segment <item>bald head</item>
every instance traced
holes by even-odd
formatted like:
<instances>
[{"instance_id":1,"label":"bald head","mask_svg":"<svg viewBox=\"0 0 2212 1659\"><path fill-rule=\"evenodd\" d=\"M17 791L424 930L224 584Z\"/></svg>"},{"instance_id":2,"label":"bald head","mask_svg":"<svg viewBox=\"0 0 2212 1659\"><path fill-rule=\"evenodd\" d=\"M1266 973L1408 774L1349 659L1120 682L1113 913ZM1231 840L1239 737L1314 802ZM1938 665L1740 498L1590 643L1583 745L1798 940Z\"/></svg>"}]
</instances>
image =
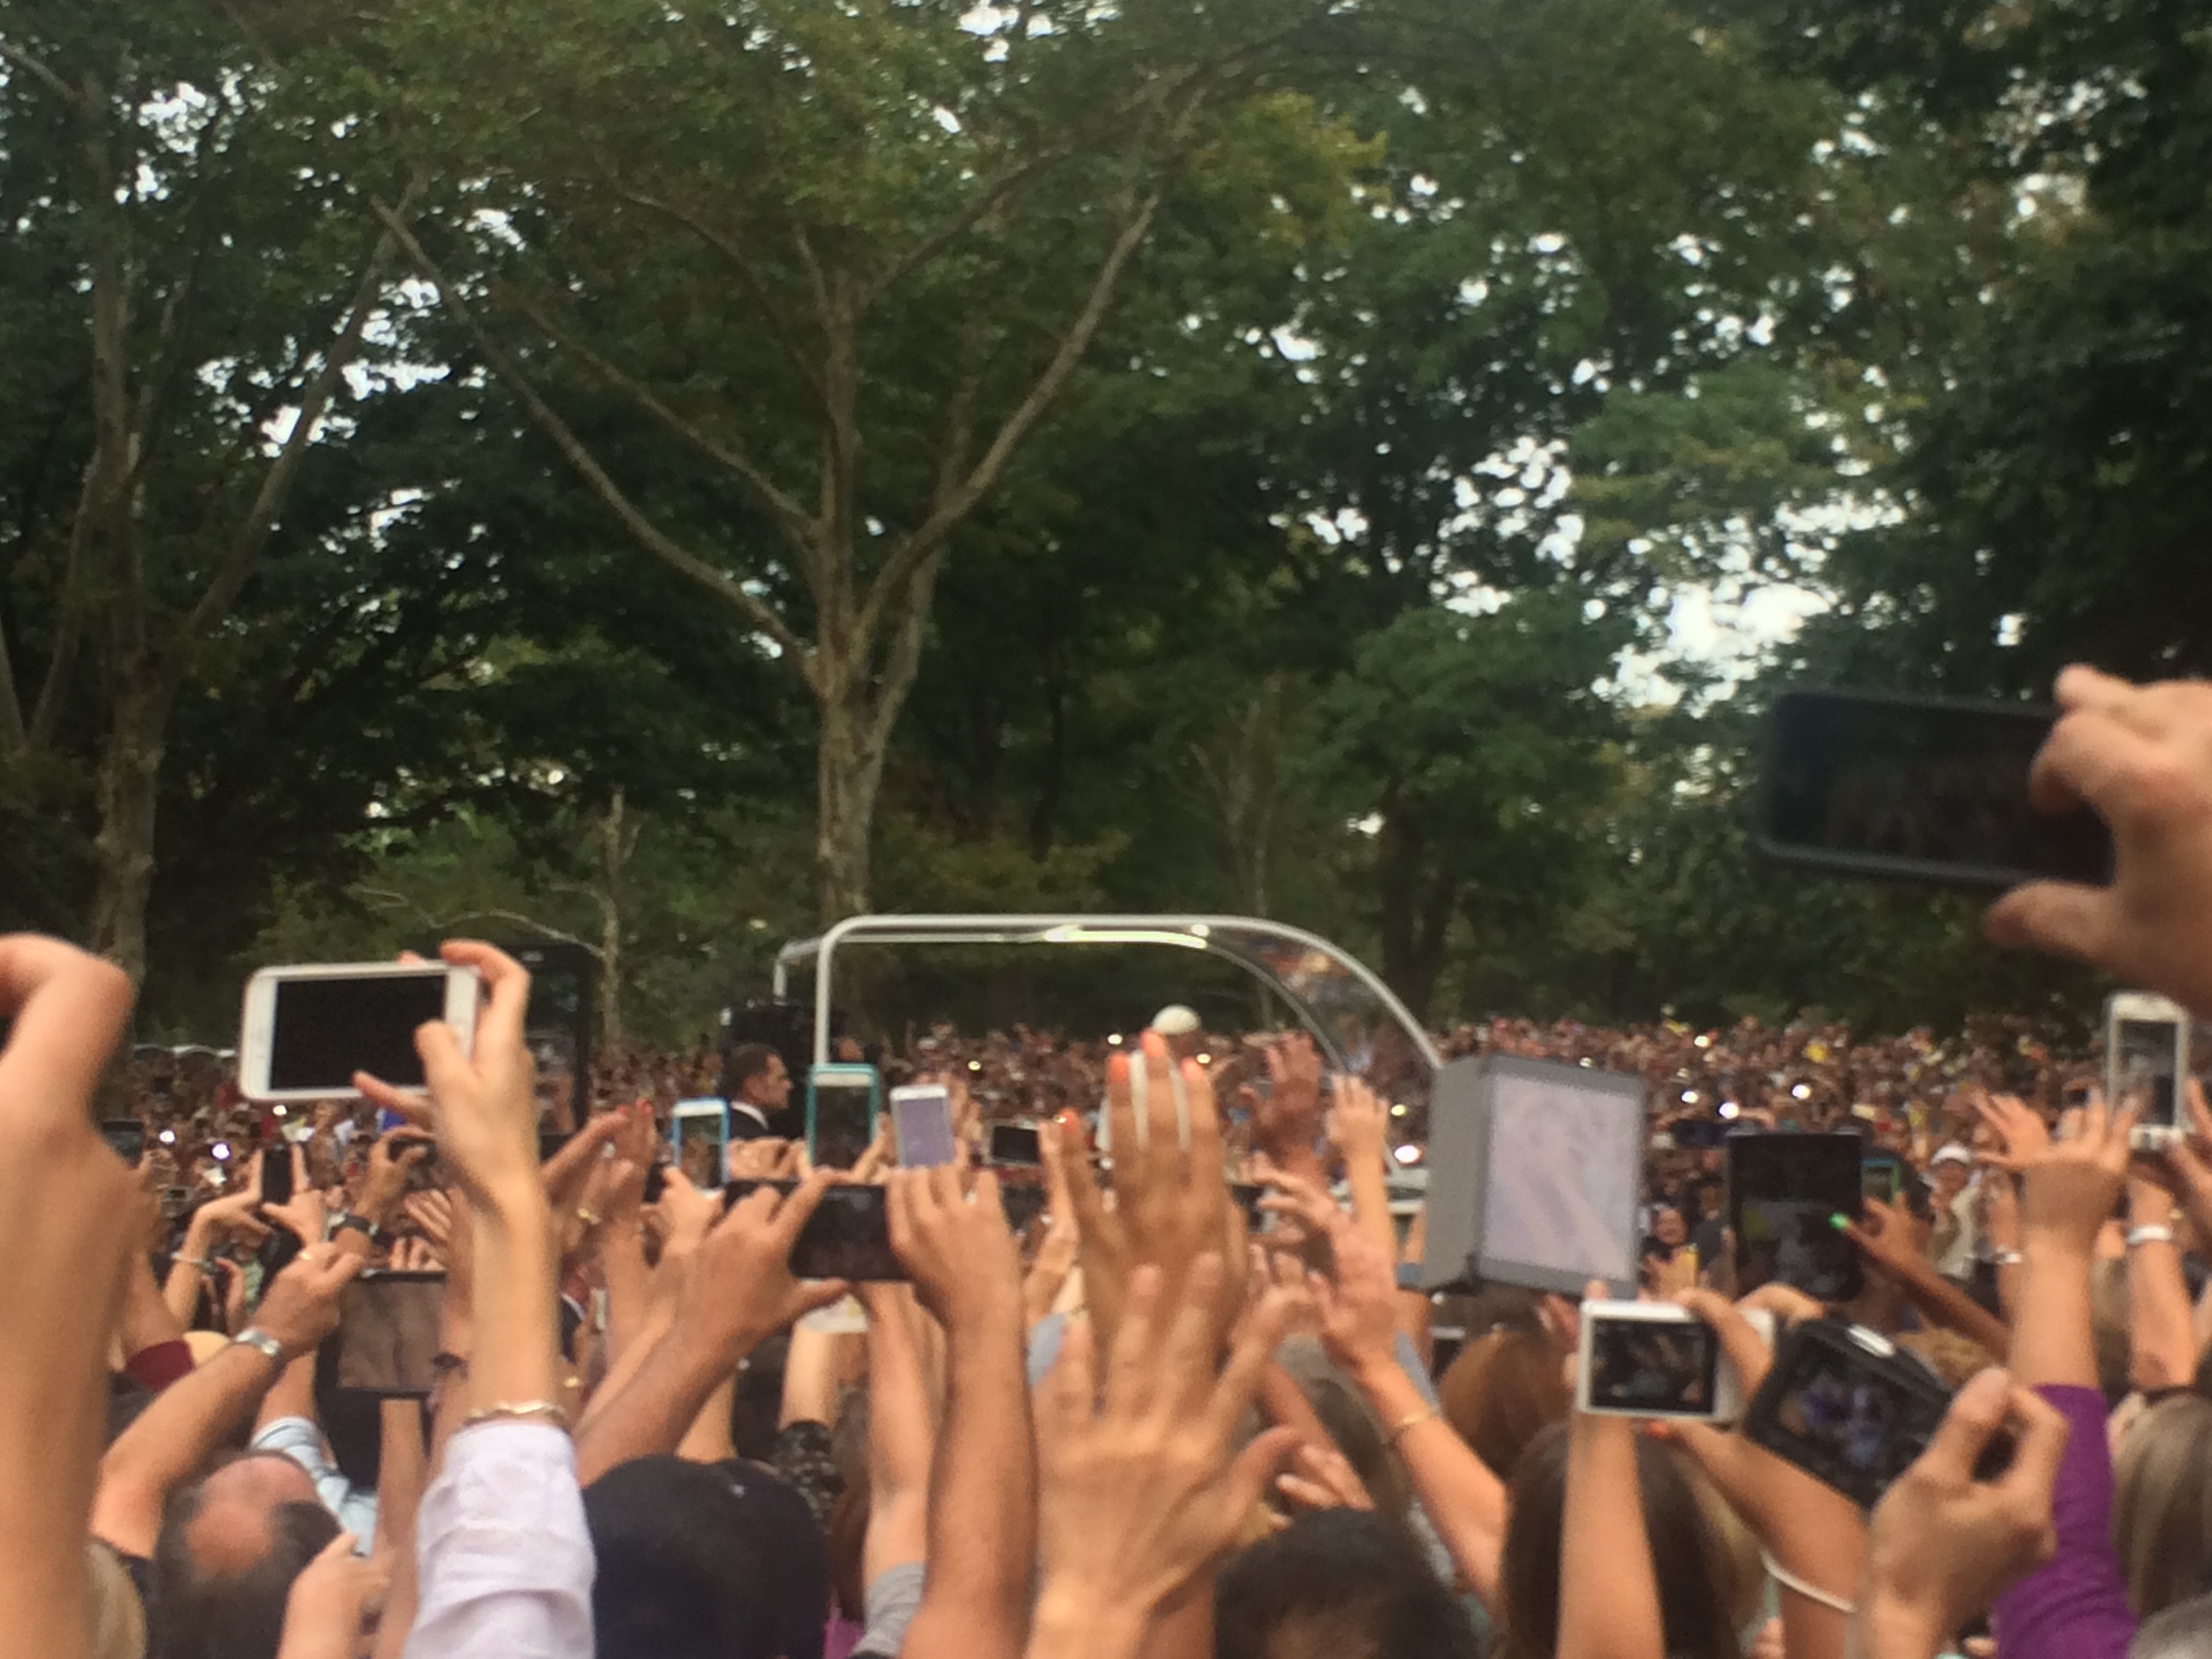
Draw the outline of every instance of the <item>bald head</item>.
<instances>
[{"instance_id":1,"label":"bald head","mask_svg":"<svg viewBox=\"0 0 2212 1659\"><path fill-rule=\"evenodd\" d=\"M280 1643L286 1597L295 1577L340 1531L337 1521L317 1499L312 1480L297 1463L277 1454L250 1454L226 1463L173 1499L165 1516L153 1563L153 1605L167 1659L274 1659Z\"/></svg>"}]
</instances>

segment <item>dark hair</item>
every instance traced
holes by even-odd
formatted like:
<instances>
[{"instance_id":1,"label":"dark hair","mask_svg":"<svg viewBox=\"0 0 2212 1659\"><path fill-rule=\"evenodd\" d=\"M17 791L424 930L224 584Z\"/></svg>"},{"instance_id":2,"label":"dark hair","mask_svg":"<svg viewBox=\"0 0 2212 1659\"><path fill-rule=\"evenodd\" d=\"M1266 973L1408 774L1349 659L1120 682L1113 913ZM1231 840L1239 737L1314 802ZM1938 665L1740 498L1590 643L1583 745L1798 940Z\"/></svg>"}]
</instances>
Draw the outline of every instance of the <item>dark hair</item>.
<instances>
[{"instance_id":1,"label":"dark hair","mask_svg":"<svg viewBox=\"0 0 2212 1659\"><path fill-rule=\"evenodd\" d=\"M165 1511L152 1562L149 1621L155 1635L150 1659L273 1659L280 1646L286 1602L294 1579L341 1531L337 1519L319 1503L299 1499L276 1504L267 1514L268 1547L251 1565L240 1571L219 1574L204 1571L192 1556L187 1534L205 1509L205 1480L175 1495Z\"/></svg>"},{"instance_id":2,"label":"dark hair","mask_svg":"<svg viewBox=\"0 0 2212 1659\"><path fill-rule=\"evenodd\" d=\"M1563 1420L1572 1407L1573 1395L1565 1380L1561 1355L1547 1335L1510 1328L1489 1331L1461 1351L1437 1383L1442 1414L1500 1480L1510 1480L1526 1448L1543 1429Z\"/></svg>"},{"instance_id":3,"label":"dark hair","mask_svg":"<svg viewBox=\"0 0 2212 1659\"><path fill-rule=\"evenodd\" d=\"M1436 1575L1409 1532L1374 1512L1334 1510L1301 1516L1285 1530L1231 1557L1217 1578L1215 1595L1215 1659L1265 1659L1294 1634L1298 1652L1328 1652L1336 1659L1390 1659L1419 1654L1424 1659L1475 1659L1480 1650L1467 1613L1447 1586Z\"/></svg>"},{"instance_id":4,"label":"dark hair","mask_svg":"<svg viewBox=\"0 0 2212 1659\"><path fill-rule=\"evenodd\" d=\"M1670 1449L1638 1436L1635 1443L1639 1492L1662 1616L1663 1651L1675 1659L1738 1659L1740 1647L1729 1593L1734 1572L1691 1485ZM1564 1423L1542 1431L1524 1452L1511 1481L1510 1515L1500 1565L1500 1629L1495 1659L1550 1659L1558 1645L1561 1555L1569 1429Z\"/></svg>"},{"instance_id":5,"label":"dark hair","mask_svg":"<svg viewBox=\"0 0 2212 1659\"><path fill-rule=\"evenodd\" d=\"M738 1100L745 1085L766 1073L771 1061L778 1057L778 1050L768 1044L754 1042L738 1045L727 1052L723 1060L720 1086L724 1098L732 1101Z\"/></svg>"},{"instance_id":6,"label":"dark hair","mask_svg":"<svg viewBox=\"0 0 2212 1659\"><path fill-rule=\"evenodd\" d=\"M766 1470L742 1462L705 1465L659 1455L624 1462L599 1478L583 1494L598 1570L592 1590L595 1650L600 1659L819 1659L830 1594L823 1540L802 1499Z\"/></svg>"}]
</instances>

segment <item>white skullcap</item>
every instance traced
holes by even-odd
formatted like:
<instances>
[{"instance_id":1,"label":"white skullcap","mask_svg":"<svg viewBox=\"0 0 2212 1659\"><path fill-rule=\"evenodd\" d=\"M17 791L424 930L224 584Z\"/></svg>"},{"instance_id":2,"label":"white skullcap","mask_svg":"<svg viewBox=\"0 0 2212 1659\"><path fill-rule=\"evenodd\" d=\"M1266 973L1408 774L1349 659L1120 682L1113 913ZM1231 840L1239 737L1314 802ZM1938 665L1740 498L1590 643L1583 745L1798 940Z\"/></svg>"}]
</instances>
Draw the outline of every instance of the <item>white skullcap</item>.
<instances>
[{"instance_id":1,"label":"white skullcap","mask_svg":"<svg viewBox=\"0 0 2212 1659\"><path fill-rule=\"evenodd\" d=\"M1165 1036L1180 1036L1196 1033L1200 1028L1200 1016L1187 1006L1176 1004L1165 1006L1151 1021L1151 1029Z\"/></svg>"}]
</instances>

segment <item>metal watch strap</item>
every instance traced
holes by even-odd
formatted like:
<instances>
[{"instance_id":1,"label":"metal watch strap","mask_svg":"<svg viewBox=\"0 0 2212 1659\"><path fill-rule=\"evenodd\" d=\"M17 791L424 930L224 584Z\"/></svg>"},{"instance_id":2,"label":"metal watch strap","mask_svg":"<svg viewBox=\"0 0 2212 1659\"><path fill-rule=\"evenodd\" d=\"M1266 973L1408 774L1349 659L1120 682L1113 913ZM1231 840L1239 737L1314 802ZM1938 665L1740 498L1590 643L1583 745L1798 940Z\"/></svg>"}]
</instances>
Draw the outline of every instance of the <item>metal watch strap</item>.
<instances>
[{"instance_id":1,"label":"metal watch strap","mask_svg":"<svg viewBox=\"0 0 2212 1659\"><path fill-rule=\"evenodd\" d=\"M275 1338L258 1327L249 1327L234 1338L234 1345L252 1347L281 1368L287 1364L283 1346Z\"/></svg>"}]
</instances>

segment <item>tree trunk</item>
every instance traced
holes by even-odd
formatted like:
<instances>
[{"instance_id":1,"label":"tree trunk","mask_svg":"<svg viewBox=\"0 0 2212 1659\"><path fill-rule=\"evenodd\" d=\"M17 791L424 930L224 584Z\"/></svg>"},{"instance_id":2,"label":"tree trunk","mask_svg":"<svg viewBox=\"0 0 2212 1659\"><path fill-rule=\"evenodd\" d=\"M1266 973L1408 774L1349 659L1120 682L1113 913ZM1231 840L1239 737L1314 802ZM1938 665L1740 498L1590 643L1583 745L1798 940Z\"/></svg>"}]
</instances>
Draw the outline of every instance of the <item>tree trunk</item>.
<instances>
[{"instance_id":1,"label":"tree trunk","mask_svg":"<svg viewBox=\"0 0 2212 1659\"><path fill-rule=\"evenodd\" d=\"M95 882L89 943L93 950L116 962L137 983L143 981L146 966L146 923L155 868L155 821L167 699L146 687L132 684L116 692L111 713L109 734L98 771L96 789L99 826L94 846Z\"/></svg>"},{"instance_id":2,"label":"tree trunk","mask_svg":"<svg viewBox=\"0 0 2212 1659\"><path fill-rule=\"evenodd\" d=\"M1437 898L1424 878L1428 840L1419 829L1386 804L1377 848L1382 978L1417 1018L1426 1021L1441 969L1446 927L1433 913Z\"/></svg>"},{"instance_id":3,"label":"tree trunk","mask_svg":"<svg viewBox=\"0 0 2212 1659\"><path fill-rule=\"evenodd\" d=\"M883 748L871 740L877 717L865 696L826 695L819 702L821 726L817 747L817 812L815 866L821 919L825 925L870 910L870 845L872 822L884 763Z\"/></svg>"},{"instance_id":4,"label":"tree trunk","mask_svg":"<svg viewBox=\"0 0 2212 1659\"><path fill-rule=\"evenodd\" d=\"M625 799L623 791L616 790L598 826L598 879L595 894L600 914L600 940L597 958L599 972L599 1038L604 1048L611 1052L624 1042L622 1007L623 945L623 875L629 848L624 839Z\"/></svg>"}]
</instances>

